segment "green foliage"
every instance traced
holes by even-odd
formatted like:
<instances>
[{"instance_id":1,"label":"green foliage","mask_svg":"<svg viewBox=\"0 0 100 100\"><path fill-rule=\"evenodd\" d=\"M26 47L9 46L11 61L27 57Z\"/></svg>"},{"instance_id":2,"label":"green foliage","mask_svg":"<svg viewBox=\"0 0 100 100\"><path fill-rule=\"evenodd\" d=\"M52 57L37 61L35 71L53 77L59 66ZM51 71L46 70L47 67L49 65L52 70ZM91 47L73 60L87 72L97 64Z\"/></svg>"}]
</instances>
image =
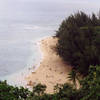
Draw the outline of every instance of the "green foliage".
<instances>
[{"instance_id":1,"label":"green foliage","mask_svg":"<svg viewBox=\"0 0 100 100\"><path fill-rule=\"evenodd\" d=\"M16 97L15 96L13 93L13 87L8 85L7 84L5 80L4 82L0 82L0 100L12 100ZM10 91L10 92L9 93L9 91Z\"/></svg>"},{"instance_id":2,"label":"green foliage","mask_svg":"<svg viewBox=\"0 0 100 100\"><path fill-rule=\"evenodd\" d=\"M62 85L57 85L55 86L58 92L56 94L56 100L76 100L75 97L76 99L75 95L76 97L76 92L77 90L72 88L74 87L70 84L66 83Z\"/></svg>"},{"instance_id":3,"label":"green foliage","mask_svg":"<svg viewBox=\"0 0 100 100\"><path fill-rule=\"evenodd\" d=\"M69 73L69 77L68 77L70 81L72 81L74 86L75 86L76 89L77 87L76 81L79 81L78 74L73 68L72 71Z\"/></svg>"},{"instance_id":4,"label":"green foliage","mask_svg":"<svg viewBox=\"0 0 100 100\"><path fill-rule=\"evenodd\" d=\"M83 99L81 100L99 100L100 98L100 66L97 66L93 67L95 66L91 66L90 65L89 74L85 79L81 81L81 85L82 85L81 91L83 94Z\"/></svg>"},{"instance_id":5,"label":"green foliage","mask_svg":"<svg viewBox=\"0 0 100 100\"><path fill-rule=\"evenodd\" d=\"M89 70L89 74L84 78L80 81L80 85L81 85L80 89L77 89L73 87L73 85L67 83L60 85L62 84L57 84L54 89L55 89L55 93L53 94L49 94L45 93L46 86L44 85L39 84L34 87L33 90L34 91L29 91L29 90L22 87L20 88L11 86L6 83L6 81L2 82L0 82L0 100L100 100L100 66L90 66ZM74 73L72 70L71 74L72 76L75 75L75 71ZM73 72L74 74L72 74Z\"/></svg>"},{"instance_id":6,"label":"green foliage","mask_svg":"<svg viewBox=\"0 0 100 100\"><path fill-rule=\"evenodd\" d=\"M34 87L33 88L33 92L34 94L39 96L44 94L45 89L46 91L46 86L41 84L39 84Z\"/></svg>"},{"instance_id":7,"label":"green foliage","mask_svg":"<svg viewBox=\"0 0 100 100\"><path fill-rule=\"evenodd\" d=\"M32 92L30 91L26 88L20 87L21 88L15 87L8 85L6 81L3 82L0 82L0 100L40 100L40 97L42 95L43 95L46 88L46 86L44 85L39 84L34 87L33 86L33 91ZM41 98L42 98L46 97L44 96L42 97Z\"/></svg>"},{"instance_id":8,"label":"green foliage","mask_svg":"<svg viewBox=\"0 0 100 100\"><path fill-rule=\"evenodd\" d=\"M78 89L73 88L73 86L69 85L71 84L57 85L56 88L58 92L55 93L57 94L53 94L57 97L56 98L55 100L100 100L100 66L90 66L89 71L89 75L85 77L85 78L80 81L80 85L81 85L80 89L76 90Z\"/></svg>"},{"instance_id":9,"label":"green foliage","mask_svg":"<svg viewBox=\"0 0 100 100\"><path fill-rule=\"evenodd\" d=\"M18 88L19 87L15 87L8 85L6 81L2 82L0 82L0 100L18 100L19 99L23 100L27 98L30 92L28 91L29 90L22 87Z\"/></svg>"},{"instance_id":10,"label":"green foliage","mask_svg":"<svg viewBox=\"0 0 100 100\"><path fill-rule=\"evenodd\" d=\"M99 57L100 51L100 26L95 26L100 24L100 19L95 16L95 14L92 15L92 17L90 17L84 13L82 12L80 12L74 15L69 16L66 20L64 20L59 29L57 32L56 36L58 37L57 52L63 60L70 64L72 66L76 69L81 73L85 75L89 74L88 73L88 70L90 65L99 65L100 63L100 55Z\"/></svg>"}]
</instances>

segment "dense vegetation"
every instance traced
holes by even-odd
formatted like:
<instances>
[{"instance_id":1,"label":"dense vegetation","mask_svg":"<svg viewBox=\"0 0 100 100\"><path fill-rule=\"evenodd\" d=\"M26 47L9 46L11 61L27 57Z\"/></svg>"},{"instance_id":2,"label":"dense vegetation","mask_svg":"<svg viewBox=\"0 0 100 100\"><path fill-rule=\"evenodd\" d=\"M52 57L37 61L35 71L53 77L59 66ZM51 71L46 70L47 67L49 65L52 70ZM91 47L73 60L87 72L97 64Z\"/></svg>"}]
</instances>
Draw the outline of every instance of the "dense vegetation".
<instances>
[{"instance_id":1,"label":"dense vegetation","mask_svg":"<svg viewBox=\"0 0 100 100\"><path fill-rule=\"evenodd\" d=\"M100 17L98 17L94 14L93 13L91 17L86 14L82 12L79 12L75 14L70 16L65 20L64 20L60 26L59 30L57 31L56 36L58 37L57 52L64 60L65 61L71 65L75 69L81 73L85 75L89 74L88 73L88 70L90 65L100 65L100 33Z\"/></svg>"},{"instance_id":2,"label":"dense vegetation","mask_svg":"<svg viewBox=\"0 0 100 100\"><path fill-rule=\"evenodd\" d=\"M74 85L66 84L68 83L61 85L56 85L54 89L55 91L55 93L53 94L49 94L45 93L46 87L45 85L41 85L41 84L36 85L33 89L33 91L29 91L29 90L22 87L20 88L11 86L6 83L6 81L2 82L0 82L0 100L100 100L100 66L90 66L89 73L89 75L83 79L84 80L79 81L81 86L80 89L76 89L76 88L72 86Z\"/></svg>"}]
</instances>

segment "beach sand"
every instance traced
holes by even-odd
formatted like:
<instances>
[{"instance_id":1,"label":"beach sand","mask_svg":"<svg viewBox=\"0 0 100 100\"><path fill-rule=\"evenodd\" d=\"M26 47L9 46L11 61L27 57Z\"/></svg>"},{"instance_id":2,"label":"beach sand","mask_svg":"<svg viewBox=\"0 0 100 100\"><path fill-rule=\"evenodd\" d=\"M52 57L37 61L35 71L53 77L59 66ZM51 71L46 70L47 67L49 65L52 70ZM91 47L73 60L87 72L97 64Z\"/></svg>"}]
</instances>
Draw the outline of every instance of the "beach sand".
<instances>
[{"instance_id":1,"label":"beach sand","mask_svg":"<svg viewBox=\"0 0 100 100\"><path fill-rule=\"evenodd\" d=\"M47 86L46 92L49 93L53 93L54 91L54 86L57 84L62 84L68 82L69 82L68 75L68 74L71 70L71 67L63 62L61 58L56 54L55 47L57 43L57 38L51 37L49 37L40 41L40 48L43 54L43 59L40 63L40 65L38 69L34 72L32 72L28 75L27 75L25 79L27 80L27 85L30 87L34 86L39 83L44 84Z\"/></svg>"}]
</instances>

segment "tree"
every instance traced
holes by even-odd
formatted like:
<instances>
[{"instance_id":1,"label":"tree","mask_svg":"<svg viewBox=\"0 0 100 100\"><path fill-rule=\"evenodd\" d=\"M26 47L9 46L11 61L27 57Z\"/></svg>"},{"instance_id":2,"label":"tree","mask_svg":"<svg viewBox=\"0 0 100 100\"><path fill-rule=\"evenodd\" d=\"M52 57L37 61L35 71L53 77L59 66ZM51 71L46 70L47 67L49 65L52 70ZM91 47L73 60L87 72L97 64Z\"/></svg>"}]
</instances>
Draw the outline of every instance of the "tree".
<instances>
[{"instance_id":1,"label":"tree","mask_svg":"<svg viewBox=\"0 0 100 100\"><path fill-rule=\"evenodd\" d=\"M98 20L98 19L94 13L93 12L91 21L93 25L94 26L98 26L99 21Z\"/></svg>"},{"instance_id":2,"label":"tree","mask_svg":"<svg viewBox=\"0 0 100 100\"><path fill-rule=\"evenodd\" d=\"M89 18L86 14L82 13L79 13L74 15L69 16L67 20L63 21L62 25L60 25L60 27L58 31L57 32L58 41L57 48L57 52L60 57L66 62L71 65L71 66L82 74L86 75L88 74L88 70L90 65L99 65L100 63L100 56L98 56L100 53L100 30L98 32L97 30L97 26L93 26L95 25L91 23L87 24L88 20L89 20ZM90 19L93 20L97 25L98 23L96 21L91 18ZM97 18L97 17L93 19L99 20ZM82 21L79 21L79 19L81 20L82 18ZM80 25L77 23L81 23ZM98 27L99 29L100 29L100 27Z\"/></svg>"},{"instance_id":3,"label":"tree","mask_svg":"<svg viewBox=\"0 0 100 100\"><path fill-rule=\"evenodd\" d=\"M38 84L34 87L33 88L33 94L36 95L40 96L43 95L46 89L46 85Z\"/></svg>"},{"instance_id":4,"label":"tree","mask_svg":"<svg viewBox=\"0 0 100 100\"><path fill-rule=\"evenodd\" d=\"M79 79L77 75L77 73L73 68L72 70L68 75L70 76L68 77L70 81L72 81L75 87L76 89L77 87L77 83L75 82L79 80Z\"/></svg>"},{"instance_id":5,"label":"tree","mask_svg":"<svg viewBox=\"0 0 100 100\"><path fill-rule=\"evenodd\" d=\"M82 100L99 100L100 98L100 75L99 77L100 73L100 66L90 66L89 71L89 75L81 81L81 83L82 89L81 87L80 92Z\"/></svg>"}]
</instances>

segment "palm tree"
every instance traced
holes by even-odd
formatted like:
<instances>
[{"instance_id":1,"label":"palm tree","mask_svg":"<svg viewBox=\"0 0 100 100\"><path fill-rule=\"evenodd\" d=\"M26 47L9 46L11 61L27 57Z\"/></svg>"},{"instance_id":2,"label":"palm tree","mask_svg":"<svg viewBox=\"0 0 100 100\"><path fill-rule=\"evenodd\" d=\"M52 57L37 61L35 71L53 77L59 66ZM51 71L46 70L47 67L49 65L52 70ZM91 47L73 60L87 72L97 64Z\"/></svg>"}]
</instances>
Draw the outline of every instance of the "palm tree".
<instances>
[{"instance_id":1,"label":"palm tree","mask_svg":"<svg viewBox=\"0 0 100 100\"><path fill-rule=\"evenodd\" d=\"M70 81L72 81L76 89L77 83L76 85L76 80L79 80L76 72L73 68L72 70L68 75L70 76L68 77Z\"/></svg>"}]
</instances>

